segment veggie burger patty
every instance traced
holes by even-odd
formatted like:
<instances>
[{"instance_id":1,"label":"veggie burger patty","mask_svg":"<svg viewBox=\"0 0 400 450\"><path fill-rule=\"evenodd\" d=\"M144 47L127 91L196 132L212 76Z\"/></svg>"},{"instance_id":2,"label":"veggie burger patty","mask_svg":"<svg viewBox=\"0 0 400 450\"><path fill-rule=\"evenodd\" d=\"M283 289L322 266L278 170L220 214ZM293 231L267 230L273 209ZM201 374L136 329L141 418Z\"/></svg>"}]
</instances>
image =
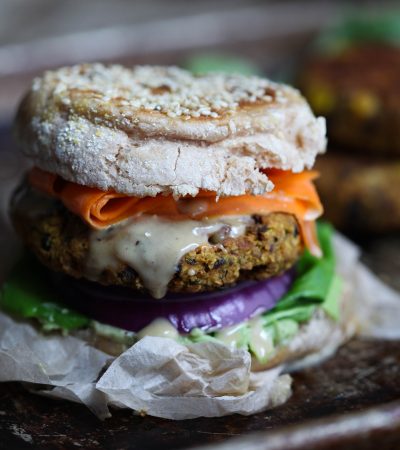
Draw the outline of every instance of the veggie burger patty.
<instances>
[{"instance_id":1,"label":"veggie burger patty","mask_svg":"<svg viewBox=\"0 0 400 450\"><path fill-rule=\"evenodd\" d=\"M228 237L229 225L209 236L209 245L200 246L184 255L176 267L176 272L168 287L170 292L199 292L221 288L231 285L242 279L265 279L281 273L291 267L298 260L303 247L297 222L293 215L282 213L272 213L264 216L254 215L244 234L237 237ZM11 214L14 226L21 238L40 260L44 264L51 269L79 278L83 275L90 243L90 228L78 217L66 209L60 201L48 199L25 183L14 195ZM145 290L142 280L135 270L122 262L118 267L108 267L99 274L98 282L107 285L119 285L141 290ZM27 203L39 204L34 213L22 206ZM168 239L168 236L159 236L159 239Z\"/></svg>"},{"instance_id":2,"label":"veggie burger patty","mask_svg":"<svg viewBox=\"0 0 400 450\"><path fill-rule=\"evenodd\" d=\"M330 139L337 145L357 150L363 154L380 155L385 154L400 155L400 126L399 116L400 98L398 86L398 82L400 63L400 51L398 47L389 45L368 42L363 44L353 45L338 53L314 56L305 66L300 76L299 85L316 113L323 114L327 116Z\"/></svg>"}]
</instances>

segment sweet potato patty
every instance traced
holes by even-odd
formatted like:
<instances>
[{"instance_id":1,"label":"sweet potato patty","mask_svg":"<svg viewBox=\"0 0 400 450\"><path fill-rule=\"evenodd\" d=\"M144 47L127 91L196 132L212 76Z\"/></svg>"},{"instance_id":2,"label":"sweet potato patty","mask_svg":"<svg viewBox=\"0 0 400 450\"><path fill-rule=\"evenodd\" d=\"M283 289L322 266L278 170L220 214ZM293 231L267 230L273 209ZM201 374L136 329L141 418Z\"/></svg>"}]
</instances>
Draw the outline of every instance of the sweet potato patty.
<instances>
[{"instance_id":1,"label":"sweet potato patty","mask_svg":"<svg viewBox=\"0 0 400 450\"><path fill-rule=\"evenodd\" d=\"M368 43L363 45L356 45L349 47L338 53L313 56L305 65L299 77L299 86L311 105L315 113L323 115L328 119L328 134L331 141L339 146L375 155L389 154L400 155L400 91L398 82L400 74L400 49L395 46Z\"/></svg>"},{"instance_id":2,"label":"sweet potato patty","mask_svg":"<svg viewBox=\"0 0 400 450\"><path fill-rule=\"evenodd\" d=\"M336 226L350 232L367 232L380 233L393 232L400 229L400 198L398 190L400 183L400 160L391 161L374 157L364 157L336 152L332 152L320 158L316 165L316 169L322 174L316 183L325 208L325 218L330 221ZM338 180L340 180L340 189L338 189Z\"/></svg>"},{"instance_id":3,"label":"sweet potato patty","mask_svg":"<svg viewBox=\"0 0 400 450\"><path fill-rule=\"evenodd\" d=\"M226 237L220 233L210 236L208 245L202 245L184 255L177 266L175 275L168 285L169 292L200 292L230 286L243 279L265 279L276 275L290 268L297 260L302 250L302 243L297 222L294 216L282 213L272 213L265 216L253 216L254 222L246 228L245 234L236 238ZM14 194L11 207L11 215L14 226L26 245L34 252L41 262L51 269L79 278L83 276L85 264L89 249L90 228L77 216L68 211L59 201L45 198L24 183ZM100 274L98 281L105 285L118 285L140 290L145 290L141 279L133 269L122 262L118 268L108 268Z\"/></svg>"}]
</instances>

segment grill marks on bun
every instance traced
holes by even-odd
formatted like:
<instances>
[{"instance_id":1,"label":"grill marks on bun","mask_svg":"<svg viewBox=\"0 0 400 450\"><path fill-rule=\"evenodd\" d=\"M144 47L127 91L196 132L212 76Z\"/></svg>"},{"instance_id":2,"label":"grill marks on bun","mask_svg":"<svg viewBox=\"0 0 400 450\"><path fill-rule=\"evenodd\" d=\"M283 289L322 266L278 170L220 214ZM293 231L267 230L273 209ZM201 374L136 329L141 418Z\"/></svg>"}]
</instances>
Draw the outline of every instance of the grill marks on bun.
<instances>
[{"instance_id":1,"label":"grill marks on bun","mask_svg":"<svg viewBox=\"0 0 400 450\"><path fill-rule=\"evenodd\" d=\"M44 84L53 84L57 100L63 105L77 109L84 113L96 112L100 115L102 110L112 114L112 108L118 108L121 114L126 113L127 119L132 111L146 111L166 115L171 118L180 117L185 119L196 118L218 118L234 113L241 108L259 107L266 104L285 104L290 97L295 97L295 91L290 88L259 77L251 76L216 74L197 76L177 67L147 66L138 66L131 69L116 65L106 67L100 64L66 67L55 72L47 72L42 79L36 79L33 85L33 90L41 90Z\"/></svg>"},{"instance_id":2,"label":"grill marks on bun","mask_svg":"<svg viewBox=\"0 0 400 450\"><path fill-rule=\"evenodd\" d=\"M296 90L258 77L216 74L197 76L176 67L141 66L130 69L115 65L87 64L50 71L35 80L20 108L17 119L17 130L24 153L32 158L36 166L76 183L137 196L154 196L160 193L177 196L196 195L202 190L214 191L220 196L251 194L263 194L274 187L262 169L274 168L299 172L312 167L316 154L325 150L325 121L321 118L315 118L306 102Z\"/></svg>"}]
</instances>

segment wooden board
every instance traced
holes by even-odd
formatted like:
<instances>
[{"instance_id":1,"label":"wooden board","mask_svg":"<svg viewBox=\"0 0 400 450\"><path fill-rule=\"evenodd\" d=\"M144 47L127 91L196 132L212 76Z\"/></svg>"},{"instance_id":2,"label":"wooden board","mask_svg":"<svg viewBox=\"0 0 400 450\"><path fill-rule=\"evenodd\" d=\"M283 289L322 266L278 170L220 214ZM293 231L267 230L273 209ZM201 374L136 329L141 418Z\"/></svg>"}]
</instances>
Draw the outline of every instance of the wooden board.
<instances>
[{"instance_id":1,"label":"wooden board","mask_svg":"<svg viewBox=\"0 0 400 450\"><path fill-rule=\"evenodd\" d=\"M381 408L384 404L400 398L400 342L366 341L354 340L341 349L336 356L317 367L306 370L294 376L294 395L287 403L273 410L247 417L237 415L220 418L173 421L148 417L139 417L126 410L113 411L113 418L101 422L82 405L44 398L29 393L17 383L0 384L0 450L39 449L103 449L107 448L141 450L184 448L197 445L225 442L230 438L262 430L262 435L248 435L238 448L260 448L289 449L332 448L329 446L340 444L340 448L350 448L356 441L358 450L376 448L378 443L380 450L395 449L394 442L400 443L400 403ZM363 411L372 407L373 416L364 413L354 418L345 414ZM298 436L300 431L301 444L288 441L289 437ZM309 422L324 417L324 422Z\"/></svg>"}]
</instances>

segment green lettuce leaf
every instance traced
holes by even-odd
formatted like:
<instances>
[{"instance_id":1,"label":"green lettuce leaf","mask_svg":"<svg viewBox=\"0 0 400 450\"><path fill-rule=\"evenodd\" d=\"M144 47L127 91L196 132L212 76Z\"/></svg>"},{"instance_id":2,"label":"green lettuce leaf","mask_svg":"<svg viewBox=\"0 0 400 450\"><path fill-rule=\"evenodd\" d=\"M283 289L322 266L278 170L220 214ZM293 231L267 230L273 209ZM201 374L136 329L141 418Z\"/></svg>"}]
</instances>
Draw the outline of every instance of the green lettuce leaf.
<instances>
[{"instance_id":1,"label":"green lettuce leaf","mask_svg":"<svg viewBox=\"0 0 400 450\"><path fill-rule=\"evenodd\" d=\"M317 52L325 54L332 54L339 53L351 46L362 43L378 43L397 46L400 46L400 9L392 11L387 11L383 13L361 13L357 11L352 14L350 13L345 19L335 23L322 32L315 42L314 47Z\"/></svg>"},{"instance_id":2,"label":"green lettuce leaf","mask_svg":"<svg viewBox=\"0 0 400 450\"><path fill-rule=\"evenodd\" d=\"M57 302L57 296L52 286L49 282L47 272L29 255L25 255L14 268L9 277L2 287L0 294L0 307L4 310L16 316L28 319L37 319L45 330L51 330L58 329L66 331L89 326L90 320L86 317L65 307Z\"/></svg>"},{"instance_id":3,"label":"green lettuce leaf","mask_svg":"<svg viewBox=\"0 0 400 450\"><path fill-rule=\"evenodd\" d=\"M328 223L319 223L317 229L318 233L318 237L323 255L321 258L314 256L307 250L303 254L296 266L297 276L289 291L283 297L272 311L266 314L272 314L276 311L287 310L300 305L315 304L321 303L327 298L335 272L335 259L332 244L332 237L333 229Z\"/></svg>"},{"instance_id":4,"label":"green lettuce leaf","mask_svg":"<svg viewBox=\"0 0 400 450\"><path fill-rule=\"evenodd\" d=\"M186 60L184 67L192 72L196 74L201 74L213 72L232 74L255 75L260 75L261 71L253 62L245 58L226 54L210 53L200 53Z\"/></svg>"}]
</instances>

